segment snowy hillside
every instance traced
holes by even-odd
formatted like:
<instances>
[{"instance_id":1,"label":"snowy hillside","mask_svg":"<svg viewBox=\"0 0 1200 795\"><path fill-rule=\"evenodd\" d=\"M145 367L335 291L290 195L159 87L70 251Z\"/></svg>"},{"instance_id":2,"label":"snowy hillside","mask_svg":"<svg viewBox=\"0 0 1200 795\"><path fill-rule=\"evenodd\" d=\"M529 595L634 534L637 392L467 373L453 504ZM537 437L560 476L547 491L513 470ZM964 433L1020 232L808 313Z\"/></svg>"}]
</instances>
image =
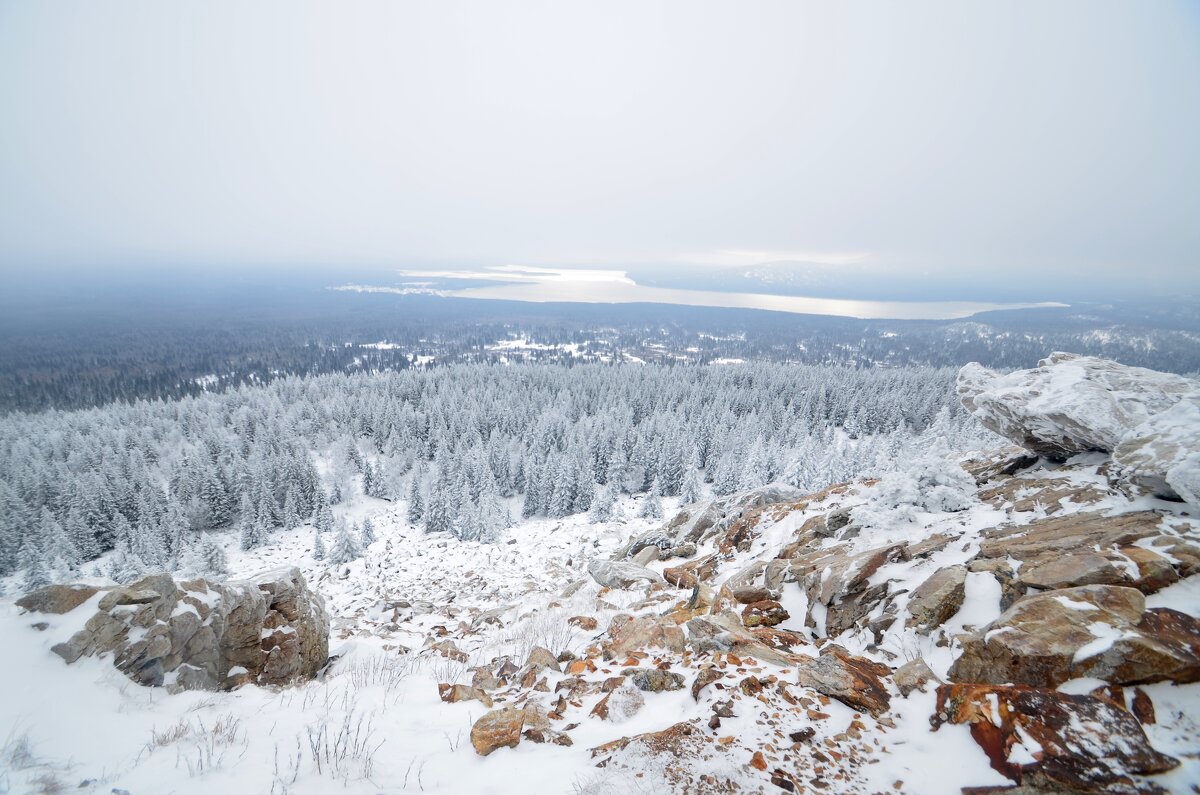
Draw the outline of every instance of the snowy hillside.
<instances>
[{"instance_id":1,"label":"snowy hillside","mask_svg":"<svg viewBox=\"0 0 1200 795\"><path fill-rule=\"evenodd\" d=\"M144 642L159 624L174 633L190 595L141 630L137 618L170 587L149 579L116 587L104 576L120 545L71 579L102 590L49 591L21 601L27 569L13 571L0 610L0 676L5 683L0 791L307 793L944 792L1022 784L1021 792L1190 792L1200 777L1200 532L1193 503L1164 499L1132 472L1103 448L1042 458L977 430L936 424L892 449L895 461L842 484L780 483L718 491L701 476L691 497L612 488L600 514L536 509L523 519L517 496L496 497L512 517L480 535L428 528L406 492L390 500L362 493L360 471L325 517L274 530L246 545L244 527L209 528L189 554L226 571L224 591L196 580L179 584L211 609L296 566L313 597L329 616L328 663L311 679L245 684L246 668L221 664L228 686L217 691L135 685L134 674L188 663L187 643L167 642L157 658ZM280 594L272 579L262 640L269 659L315 625L292 604L274 605ZM1050 360L1012 405L1069 364L1090 384L1091 364ZM1186 390L1131 411L1141 425L1187 398ZM85 641L115 649L65 663L60 644ZM971 397L999 392L977 371L968 371L958 388ZM318 480L343 463L340 442L315 461ZM1027 418L1019 432L1048 427L1034 407L1006 413ZM101 637L109 619L133 622L127 636ZM939 434L988 446L970 453L953 450ZM864 436L837 429L838 448L852 451ZM410 478L420 503L439 485ZM716 445L717 454L753 459L744 448ZM1200 429L1167 424L1174 440Z\"/></svg>"}]
</instances>

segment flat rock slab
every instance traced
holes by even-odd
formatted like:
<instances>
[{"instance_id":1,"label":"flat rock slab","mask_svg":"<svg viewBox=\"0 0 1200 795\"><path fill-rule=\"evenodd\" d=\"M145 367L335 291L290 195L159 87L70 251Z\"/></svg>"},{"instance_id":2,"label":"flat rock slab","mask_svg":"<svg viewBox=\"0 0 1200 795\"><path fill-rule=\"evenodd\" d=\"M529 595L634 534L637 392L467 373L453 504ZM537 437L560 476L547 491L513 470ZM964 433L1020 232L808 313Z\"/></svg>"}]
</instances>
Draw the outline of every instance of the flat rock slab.
<instances>
[{"instance_id":1,"label":"flat rock slab","mask_svg":"<svg viewBox=\"0 0 1200 795\"><path fill-rule=\"evenodd\" d=\"M1075 677L1096 677L1114 684L1133 684L1167 680L1179 683L1200 681L1200 621L1170 608L1146 609L1144 595L1135 588L1095 585L1046 592L1024 597L1002 614L995 622L964 640L962 654L949 669L949 678L955 682L1014 683L1051 688Z\"/></svg>"},{"instance_id":2,"label":"flat rock slab","mask_svg":"<svg viewBox=\"0 0 1200 795\"><path fill-rule=\"evenodd\" d=\"M1178 761L1153 749L1135 717L1108 701L1088 695L1072 695L1046 689L1017 686L969 685L945 685L938 687L936 712L930 720L935 730L945 723L967 724L976 743L985 751L994 769L1018 784L1030 785L1037 792L1142 793L1161 791L1157 786L1140 778L1176 768Z\"/></svg>"}]
</instances>

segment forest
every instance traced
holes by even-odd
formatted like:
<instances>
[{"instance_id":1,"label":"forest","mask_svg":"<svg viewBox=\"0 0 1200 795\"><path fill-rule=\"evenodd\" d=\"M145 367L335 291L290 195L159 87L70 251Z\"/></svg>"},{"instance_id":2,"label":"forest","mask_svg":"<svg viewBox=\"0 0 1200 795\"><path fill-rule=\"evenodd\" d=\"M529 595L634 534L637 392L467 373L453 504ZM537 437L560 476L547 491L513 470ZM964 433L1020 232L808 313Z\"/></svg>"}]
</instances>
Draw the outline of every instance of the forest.
<instances>
[{"instance_id":1,"label":"forest","mask_svg":"<svg viewBox=\"0 0 1200 795\"><path fill-rule=\"evenodd\" d=\"M586 512L596 521L610 520L618 496L645 495L641 510L654 517L660 496L693 501L709 493L726 494L780 480L805 489L881 472L935 444L948 451L983 447L995 440L960 407L953 393L954 370L934 368L861 369L759 363L739 366L582 365L575 367L473 365L382 373L296 377L170 401L141 401L72 412L14 413L0 419L0 574L23 568L28 586L68 574L108 551L106 575L123 582L151 569L221 570L221 554L209 531L236 531L245 550L269 543L272 535L312 523L314 553L351 554L363 539L334 526L329 506L358 495L405 502L408 519L428 532L486 541L519 516L564 516Z\"/></svg>"}]
</instances>

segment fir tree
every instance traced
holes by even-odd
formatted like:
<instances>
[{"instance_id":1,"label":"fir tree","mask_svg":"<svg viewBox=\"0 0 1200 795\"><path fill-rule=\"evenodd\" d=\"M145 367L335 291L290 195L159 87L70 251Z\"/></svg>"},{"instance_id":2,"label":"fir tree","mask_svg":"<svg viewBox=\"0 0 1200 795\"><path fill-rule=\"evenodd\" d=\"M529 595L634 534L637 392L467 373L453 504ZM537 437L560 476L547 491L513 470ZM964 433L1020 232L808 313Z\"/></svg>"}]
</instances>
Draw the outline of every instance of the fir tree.
<instances>
[{"instance_id":1,"label":"fir tree","mask_svg":"<svg viewBox=\"0 0 1200 795\"><path fill-rule=\"evenodd\" d=\"M424 500L422 496L420 485L418 481L418 477L414 474L411 484L408 497L407 518L410 523L416 525L423 519L425 511Z\"/></svg>"},{"instance_id":2,"label":"fir tree","mask_svg":"<svg viewBox=\"0 0 1200 795\"><path fill-rule=\"evenodd\" d=\"M326 550L320 529L314 529L313 543L312 548L312 555L313 559L318 561L323 560L326 556Z\"/></svg>"},{"instance_id":3,"label":"fir tree","mask_svg":"<svg viewBox=\"0 0 1200 795\"><path fill-rule=\"evenodd\" d=\"M343 522L340 526L333 545L329 551L327 557L328 561L335 565L342 565L358 558L362 554L358 543L347 524Z\"/></svg>"}]
</instances>

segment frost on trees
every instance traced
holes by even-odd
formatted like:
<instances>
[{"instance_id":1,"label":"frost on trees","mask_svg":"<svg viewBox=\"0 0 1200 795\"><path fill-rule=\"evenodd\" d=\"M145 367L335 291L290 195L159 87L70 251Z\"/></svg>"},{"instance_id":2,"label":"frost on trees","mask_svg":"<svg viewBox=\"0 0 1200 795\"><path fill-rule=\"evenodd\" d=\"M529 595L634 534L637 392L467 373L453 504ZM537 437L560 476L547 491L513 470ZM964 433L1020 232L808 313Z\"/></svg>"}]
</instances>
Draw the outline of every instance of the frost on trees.
<instances>
[{"instance_id":1,"label":"frost on trees","mask_svg":"<svg viewBox=\"0 0 1200 795\"><path fill-rule=\"evenodd\" d=\"M209 530L229 530L246 550L268 544L272 532L312 522L321 534L335 530L330 503L353 477L368 496L393 496L397 477L407 477L408 519L429 531L488 541L510 523L508 499L523 517L603 516L626 494L643 497L649 489L689 502L708 493L727 494L779 478L813 491L833 482L902 469L936 438L950 451L976 449L995 440L961 409L953 392L954 370L917 367L881 370L754 364L722 368L481 366L289 379L171 402L116 404L82 411L0 416L0 576L31 567L54 578L103 554L120 577L180 564L180 555ZM956 484L939 482L942 508L954 506Z\"/></svg>"}]
</instances>

